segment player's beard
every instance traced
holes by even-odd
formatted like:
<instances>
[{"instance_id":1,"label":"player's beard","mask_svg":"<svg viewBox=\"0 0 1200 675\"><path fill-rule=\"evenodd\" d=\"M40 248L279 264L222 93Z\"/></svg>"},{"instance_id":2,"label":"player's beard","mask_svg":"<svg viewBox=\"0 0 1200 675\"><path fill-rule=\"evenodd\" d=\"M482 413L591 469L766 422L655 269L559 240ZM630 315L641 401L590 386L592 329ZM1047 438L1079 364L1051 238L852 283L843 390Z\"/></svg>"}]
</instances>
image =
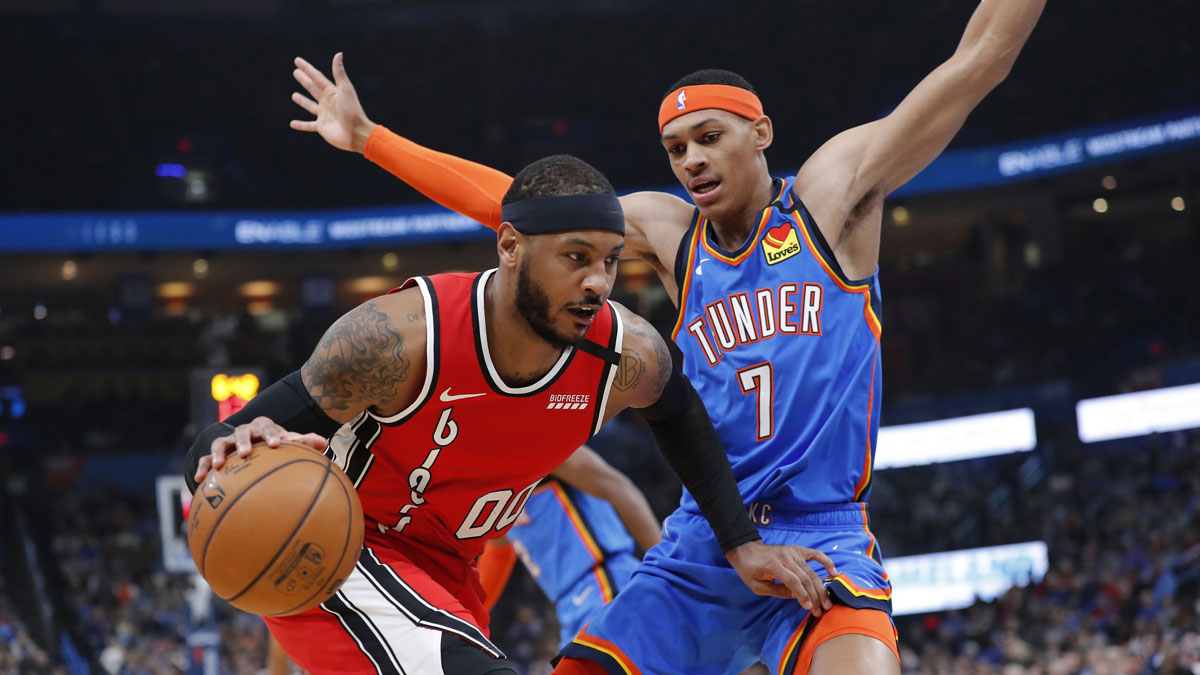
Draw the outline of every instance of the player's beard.
<instances>
[{"instance_id":1,"label":"player's beard","mask_svg":"<svg viewBox=\"0 0 1200 675\"><path fill-rule=\"evenodd\" d=\"M537 336L555 348L563 349L574 346L582 338L582 334L576 337L566 336L556 331L550 318L550 300L542 287L531 278L529 267L529 257L522 260L518 270L518 282L516 306L518 312Z\"/></svg>"}]
</instances>

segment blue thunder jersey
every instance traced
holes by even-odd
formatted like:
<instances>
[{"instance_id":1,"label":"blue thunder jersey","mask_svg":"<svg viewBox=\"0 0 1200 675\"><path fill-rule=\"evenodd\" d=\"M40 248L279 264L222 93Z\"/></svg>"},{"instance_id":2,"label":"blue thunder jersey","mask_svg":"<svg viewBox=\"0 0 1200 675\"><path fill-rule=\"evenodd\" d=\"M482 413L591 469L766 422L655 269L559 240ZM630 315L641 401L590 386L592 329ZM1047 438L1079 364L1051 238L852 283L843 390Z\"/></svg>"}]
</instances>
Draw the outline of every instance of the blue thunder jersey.
<instances>
[{"instance_id":1,"label":"blue thunder jersey","mask_svg":"<svg viewBox=\"0 0 1200 675\"><path fill-rule=\"evenodd\" d=\"M680 286L680 313L672 335L684 355L683 368L705 404L730 459L743 499L759 508L809 508L867 500L877 437L881 390L880 328L881 301L876 274L864 280L847 279L805 206L792 194L793 179L774 181L774 200L764 211L755 230L738 251L726 253L716 245L709 222L698 213L680 247L675 274ZM681 507L698 512L694 499L685 489ZM770 513L752 513L759 522Z\"/></svg>"},{"instance_id":2,"label":"blue thunder jersey","mask_svg":"<svg viewBox=\"0 0 1200 675\"><path fill-rule=\"evenodd\" d=\"M610 503L581 492L554 479L549 479L528 498L523 513L507 535L532 576L548 597L557 603L569 594L576 593L577 581L591 577L597 588L590 601L600 600L596 607L609 602L627 581L629 574L615 575L606 562L618 557L634 558L635 543Z\"/></svg>"}]
</instances>

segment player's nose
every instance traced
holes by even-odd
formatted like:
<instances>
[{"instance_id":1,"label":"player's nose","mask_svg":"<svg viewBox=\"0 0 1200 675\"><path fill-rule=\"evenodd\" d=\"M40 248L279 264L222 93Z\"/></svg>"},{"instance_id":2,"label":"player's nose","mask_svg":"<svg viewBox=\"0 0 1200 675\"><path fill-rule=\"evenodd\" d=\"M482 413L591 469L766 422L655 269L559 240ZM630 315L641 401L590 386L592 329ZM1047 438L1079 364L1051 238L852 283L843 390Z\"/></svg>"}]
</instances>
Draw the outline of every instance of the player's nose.
<instances>
[{"instance_id":1,"label":"player's nose","mask_svg":"<svg viewBox=\"0 0 1200 675\"><path fill-rule=\"evenodd\" d=\"M686 170L692 173L697 173L706 168L709 164L707 154L702 146L696 143L688 143L683 165Z\"/></svg>"},{"instance_id":2,"label":"player's nose","mask_svg":"<svg viewBox=\"0 0 1200 675\"><path fill-rule=\"evenodd\" d=\"M592 295L597 295L606 299L612 288L613 282L603 261L598 261L590 266L582 280L581 287L585 294Z\"/></svg>"}]
</instances>

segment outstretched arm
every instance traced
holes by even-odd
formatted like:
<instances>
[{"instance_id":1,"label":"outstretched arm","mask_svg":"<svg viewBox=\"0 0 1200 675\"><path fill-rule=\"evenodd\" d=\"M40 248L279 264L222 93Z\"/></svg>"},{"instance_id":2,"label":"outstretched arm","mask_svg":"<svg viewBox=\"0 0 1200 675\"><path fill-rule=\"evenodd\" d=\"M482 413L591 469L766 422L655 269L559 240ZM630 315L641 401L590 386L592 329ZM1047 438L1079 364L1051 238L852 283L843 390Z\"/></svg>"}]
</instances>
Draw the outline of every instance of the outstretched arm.
<instances>
[{"instance_id":1,"label":"outstretched arm","mask_svg":"<svg viewBox=\"0 0 1200 675\"><path fill-rule=\"evenodd\" d=\"M629 478L606 462L601 456L587 446L581 446L562 464L550 474L581 491L609 502L637 544L643 551L647 551L661 541L660 526L645 497Z\"/></svg>"},{"instance_id":2,"label":"outstretched arm","mask_svg":"<svg viewBox=\"0 0 1200 675\"><path fill-rule=\"evenodd\" d=\"M878 223L856 223L864 210L916 175L942 152L980 101L1007 76L1042 12L1046 0L983 0L975 11L954 54L922 80L888 117L842 132L819 148L798 172L794 190L812 212L843 264L870 273L878 258ZM848 237L871 239L874 243L862 241L846 241Z\"/></svg>"},{"instance_id":3,"label":"outstretched arm","mask_svg":"<svg viewBox=\"0 0 1200 675\"><path fill-rule=\"evenodd\" d=\"M332 82L318 69L302 58L296 57L293 75L312 98L295 91L291 100L317 119L291 121L291 129L319 133L330 145L343 150L360 153L434 201L494 229L500 225L500 202L512 181L511 177L495 169L418 145L371 121L366 115L345 69L343 55L340 51L334 56L331 69L334 78Z\"/></svg>"},{"instance_id":4,"label":"outstretched arm","mask_svg":"<svg viewBox=\"0 0 1200 675\"><path fill-rule=\"evenodd\" d=\"M361 154L440 205L497 230L501 222L501 200L514 179L499 170L419 145L370 120L366 115L344 67L343 55L340 51L334 56L331 68L333 82L305 59L296 56L293 75L309 95L293 92L291 100L317 119L291 121L291 129L319 133L333 147ZM643 192L624 196L621 200L627 223L627 245L623 258L642 258L655 267L674 298L674 258L681 236L690 224L693 206L668 193Z\"/></svg>"}]
</instances>

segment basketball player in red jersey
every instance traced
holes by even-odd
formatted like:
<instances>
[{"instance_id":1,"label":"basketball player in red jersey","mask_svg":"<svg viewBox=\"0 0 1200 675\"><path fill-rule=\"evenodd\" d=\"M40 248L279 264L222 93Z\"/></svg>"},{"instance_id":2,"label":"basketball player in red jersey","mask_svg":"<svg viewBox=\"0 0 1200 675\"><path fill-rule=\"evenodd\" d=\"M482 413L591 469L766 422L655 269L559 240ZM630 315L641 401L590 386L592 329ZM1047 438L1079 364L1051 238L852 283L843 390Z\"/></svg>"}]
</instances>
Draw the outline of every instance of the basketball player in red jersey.
<instances>
[{"instance_id":1,"label":"basketball player in red jersey","mask_svg":"<svg viewBox=\"0 0 1200 675\"><path fill-rule=\"evenodd\" d=\"M685 368L712 408L723 412L717 423L748 501L774 505L777 526L779 513L846 512L861 506L860 532L870 539L869 545L826 548L840 565L852 562L855 549L877 553L865 519L878 421L878 288L876 276L884 198L927 166L947 145L979 102L1005 78L1042 12L1045 0L982 0L951 57L931 72L887 117L841 132L819 148L792 179L773 181L764 153L773 140L773 124L746 80L728 71L699 71L678 81L659 104L659 130L672 170L694 203L663 193L634 193L621 198L629 227L626 253L654 266L668 292L680 305L679 346L691 350ZM730 597L695 592L701 546L685 547L686 533L653 568L633 578L647 582L608 605L568 651L555 673L649 672L727 673L757 654L778 673L899 673L898 652L890 617L890 587L879 559L862 560L862 573L830 583L840 602L823 618L790 615L749 632L744 644L725 644L699 654L700 636L745 625L743 617L782 616L764 604L747 613ZM507 187L504 173L421 147L371 122L363 112L338 54L333 61L334 84L300 58L294 76L312 98L296 92L292 99L317 119L292 121L293 129L317 132L334 147L359 152L443 205L495 227L498 195ZM792 328L792 335L821 335L821 339L757 340L749 308L735 338L729 306L758 289L780 288L779 311L789 302L786 290L796 281L813 284L810 330ZM648 632L640 596L661 607L677 602L683 614L720 623L661 641ZM771 401L801 402L773 420L798 432L790 434L755 433L776 427L741 423L734 413L752 415L757 399L746 394L768 391L776 395ZM752 364L770 359L802 375L773 388L744 377ZM828 443L778 443L816 428ZM757 310L763 337L777 334L773 313ZM797 516L792 524L797 538L819 535ZM675 564L686 565L686 574L670 578L662 571ZM728 330L711 337L707 320ZM837 463L854 452L859 461ZM704 306L720 316L705 317Z\"/></svg>"},{"instance_id":2,"label":"basketball player in red jersey","mask_svg":"<svg viewBox=\"0 0 1200 675\"><path fill-rule=\"evenodd\" d=\"M557 156L535 162L518 173L505 196L497 239L500 267L478 274L450 274L413 278L387 295L366 302L333 324L302 368L274 384L225 422L205 429L189 451L188 479L193 488L234 449L244 455L256 439L275 445L291 434L331 436L327 451L356 486L368 527L360 563L336 595L312 611L265 621L292 660L313 673L444 673L458 675L514 673L487 635L488 621L475 563L487 540L501 536L515 522L534 487L608 420L627 407L641 409L670 464L696 496L728 560L755 592L794 599L821 612L820 581L805 561L829 561L822 553L799 547L765 546L744 508L724 452L697 394L673 362L660 335L643 319L608 301L623 243L624 216L610 184L600 173L576 158Z\"/></svg>"}]
</instances>

